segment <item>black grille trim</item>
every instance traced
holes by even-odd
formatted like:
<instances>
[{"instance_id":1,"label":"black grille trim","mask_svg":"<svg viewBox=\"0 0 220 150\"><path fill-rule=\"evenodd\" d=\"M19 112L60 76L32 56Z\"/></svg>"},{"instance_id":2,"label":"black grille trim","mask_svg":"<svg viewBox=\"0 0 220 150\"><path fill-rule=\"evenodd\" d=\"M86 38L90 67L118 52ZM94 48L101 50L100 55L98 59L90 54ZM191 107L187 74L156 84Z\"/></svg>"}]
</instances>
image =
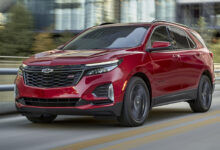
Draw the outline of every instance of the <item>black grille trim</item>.
<instances>
[{"instance_id":1,"label":"black grille trim","mask_svg":"<svg viewBox=\"0 0 220 150\"><path fill-rule=\"evenodd\" d=\"M53 88L60 87L73 86L77 84L80 80L84 72L83 65L77 65L73 66L28 66L23 69L23 73L25 84L29 86L44 88ZM42 69L46 69L45 68L53 69L53 72L48 73L44 73L43 74Z\"/></svg>"},{"instance_id":2,"label":"black grille trim","mask_svg":"<svg viewBox=\"0 0 220 150\"><path fill-rule=\"evenodd\" d=\"M96 87L94 91L93 90L93 94L97 97L108 97L108 92L110 84L106 84Z\"/></svg>"},{"instance_id":3,"label":"black grille trim","mask_svg":"<svg viewBox=\"0 0 220 150\"><path fill-rule=\"evenodd\" d=\"M114 102L108 99L106 100L96 100L91 102L95 105L101 105L110 104Z\"/></svg>"},{"instance_id":4,"label":"black grille trim","mask_svg":"<svg viewBox=\"0 0 220 150\"><path fill-rule=\"evenodd\" d=\"M88 101L82 100L78 98L65 98L49 99L35 98L31 98L23 97L25 98L21 98L16 101L18 102L25 105L31 106L48 107L70 107L79 106L89 104L91 103Z\"/></svg>"}]
</instances>

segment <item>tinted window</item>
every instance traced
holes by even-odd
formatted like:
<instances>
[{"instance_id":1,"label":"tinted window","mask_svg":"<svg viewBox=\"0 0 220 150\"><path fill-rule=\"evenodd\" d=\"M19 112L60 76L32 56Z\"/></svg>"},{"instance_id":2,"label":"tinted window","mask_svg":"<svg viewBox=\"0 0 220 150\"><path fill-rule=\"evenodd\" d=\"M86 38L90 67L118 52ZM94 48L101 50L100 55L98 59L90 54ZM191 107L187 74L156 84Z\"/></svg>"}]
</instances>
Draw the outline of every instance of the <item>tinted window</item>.
<instances>
[{"instance_id":1,"label":"tinted window","mask_svg":"<svg viewBox=\"0 0 220 150\"><path fill-rule=\"evenodd\" d=\"M187 39L189 43L190 48L196 48L196 46L194 42L189 36L187 33Z\"/></svg>"},{"instance_id":2,"label":"tinted window","mask_svg":"<svg viewBox=\"0 0 220 150\"><path fill-rule=\"evenodd\" d=\"M205 47L206 47L206 45L204 41L200 35L196 32L195 31L191 31L192 34L201 44L202 45Z\"/></svg>"},{"instance_id":3,"label":"tinted window","mask_svg":"<svg viewBox=\"0 0 220 150\"><path fill-rule=\"evenodd\" d=\"M172 42L171 42L175 50L176 49L189 49L190 47L188 43L188 42L185 31L182 30L174 27L169 27L170 39L171 37Z\"/></svg>"},{"instance_id":4,"label":"tinted window","mask_svg":"<svg viewBox=\"0 0 220 150\"><path fill-rule=\"evenodd\" d=\"M109 49L128 48L135 47L141 44L144 38L147 31L148 27L142 26L117 26L113 27L100 27L91 29L83 33L74 39L62 49L65 50L78 50L97 49Z\"/></svg>"},{"instance_id":5,"label":"tinted window","mask_svg":"<svg viewBox=\"0 0 220 150\"><path fill-rule=\"evenodd\" d=\"M153 33L151 37L150 44L152 44L148 47L152 47L150 46L154 43L152 42L159 41L163 41L170 42L167 30L165 26L160 26L156 28Z\"/></svg>"}]
</instances>

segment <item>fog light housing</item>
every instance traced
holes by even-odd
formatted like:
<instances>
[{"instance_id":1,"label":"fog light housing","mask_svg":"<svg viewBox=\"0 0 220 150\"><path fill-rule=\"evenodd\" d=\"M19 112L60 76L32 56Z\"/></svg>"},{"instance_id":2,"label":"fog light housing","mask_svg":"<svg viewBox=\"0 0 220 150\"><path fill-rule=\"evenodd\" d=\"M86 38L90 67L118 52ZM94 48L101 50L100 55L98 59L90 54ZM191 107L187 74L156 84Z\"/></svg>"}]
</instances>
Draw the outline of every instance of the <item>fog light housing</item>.
<instances>
[{"instance_id":1,"label":"fog light housing","mask_svg":"<svg viewBox=\"0 0 220 150\"><path fill-rule=\"evenodd\" d=\"M106 99L107 98L113 102L114 102L114 89L112 84L103 84L103 85L96 87L94 91L91 93L96 97L101 97Z\"/></svg>"},{"instance_id":2,"label":"fog light housing","mask_svg":"<svg viewBox=\"0 0 220 150\"><path fill-rule=\"evenodd\" d=\"M108 98L114 102L114 89L112 84L110 84L108 90Z\"/></svg>"}]
</instances>

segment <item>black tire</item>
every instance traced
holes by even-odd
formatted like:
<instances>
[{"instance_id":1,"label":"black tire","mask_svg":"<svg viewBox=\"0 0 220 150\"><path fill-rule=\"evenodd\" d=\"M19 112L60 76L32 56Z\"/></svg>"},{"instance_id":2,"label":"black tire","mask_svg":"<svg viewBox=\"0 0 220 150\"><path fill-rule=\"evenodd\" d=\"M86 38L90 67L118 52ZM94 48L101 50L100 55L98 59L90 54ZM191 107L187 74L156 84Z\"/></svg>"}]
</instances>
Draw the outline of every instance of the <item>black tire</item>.
<instances>
[{"instance_id":1,"label":"black tire","mask_svg":"<svg viewBox=\"0 0 220 150\"><path fill-rule=\"evenodd\" d=\"M189 102L191 108L193 112L207 112L210 108L212 100L212 89L213 91L212 87L211 82L209 78L207 76L203 75L200 80L200 81L197 92L197 99Z\"/></svg>"},{"instance_id":2,"label":"black tire","mask_svg":"<svg viewBox=\"0 0 220 150\"><path fill-rule=\"evenodd\" d=\"M50 123L54 121L56 119L57 115L41 114L43 115L27 115L26 118L33 123Z\"/></svg>"},{"instance_id":3,"label":"black tire","mask_svg":"<svg viewBox=\"0 0 220 150\"><path fill-rule=\"evenodd\" d=\"M138 77L132 77L129 82L126 89L124 97L124 101L121 115L118 119L123 125L132 127L137 126L139 126L143 124L148 116L150 105L150 95L148 87L142 79Z\"/></svg>"}]
</instances>

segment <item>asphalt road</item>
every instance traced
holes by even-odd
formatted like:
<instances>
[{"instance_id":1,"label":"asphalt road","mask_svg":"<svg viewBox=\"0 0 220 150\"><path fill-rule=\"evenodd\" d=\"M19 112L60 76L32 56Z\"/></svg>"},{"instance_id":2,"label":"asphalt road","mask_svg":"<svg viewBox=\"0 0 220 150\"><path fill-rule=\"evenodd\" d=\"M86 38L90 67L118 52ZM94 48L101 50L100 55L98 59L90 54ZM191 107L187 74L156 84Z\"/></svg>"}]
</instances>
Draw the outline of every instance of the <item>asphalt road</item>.
<instances>
[{"instance_id":1,"label":"asphalt road","mask_svg":"<svg viewBox=\"0 0 220 150\"><path fill-rule=\"evenodd\" d=\"M214 93L212 106L209 112L205 113L192 113L187 103L180 103L154 108L151 112L148 119L143 126L134 128L129 128L121 126L114 120L110 120L96 119L92 117L59 116L53 124L33 124L25 119L27 118L17 114L15 115L0 116L0 150L30 150L53 149L71 149L75 150L80 149L94 150L92 149L111 150L133 149L138 150L170 150L174 149L183 150L220 150L220 90L216 90Z\"/></svg>"}]
</instances>

